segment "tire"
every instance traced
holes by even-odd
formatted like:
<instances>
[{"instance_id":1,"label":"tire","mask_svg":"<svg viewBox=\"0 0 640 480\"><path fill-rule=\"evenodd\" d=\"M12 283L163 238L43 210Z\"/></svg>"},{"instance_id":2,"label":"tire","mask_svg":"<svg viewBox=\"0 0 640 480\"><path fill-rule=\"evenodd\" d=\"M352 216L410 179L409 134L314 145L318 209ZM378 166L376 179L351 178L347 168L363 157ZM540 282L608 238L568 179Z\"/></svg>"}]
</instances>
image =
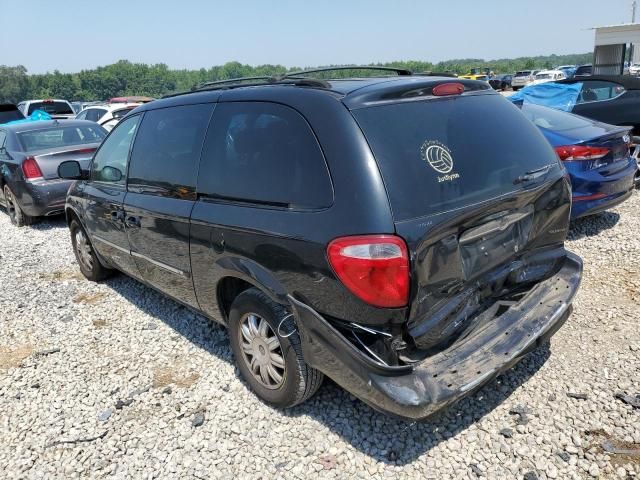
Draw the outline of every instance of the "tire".
<instances>
[{"instance_id":1,"label":"tire","mask_svg":"<svg viewBox=\"0 0 640 480\"><path fill-rule=\"evenodd\" d=\"M30 225L35 222L35 218L25 214L22 210L10 188L5 184L3 191L6 209L12 224L18 227Z\"/></svg>"},{"instance_id":2,"label":"tire","mask_svg":"<svg viewBox=\"0 0 640 480\"><path fill-rule=\"evenodd\" d=\"M105 268L100 262L85 230L76 219L71 221L69 228L70 230L72 244L76 260L83 275L89 280L97 282L106 278L112 274L113 270Z\"/></svg>"},{"instance_id":3,"label":"tire","mask_svg":"<svg viewBox=\"0 0 640 480\"><path fill-rule=\"evenodd\" d=\"M255 288L250 288L237 296L231 307L229 317L229 332L232 350L242 376L257 396L267 403L276 407L287 408L304 402L318 390L324 378L323 374L307 365L303 357L300 341L292 315L281 305L271 300L266 294ZM282 321L281 332L277 330Z\"/></svg>"}]
</instances>

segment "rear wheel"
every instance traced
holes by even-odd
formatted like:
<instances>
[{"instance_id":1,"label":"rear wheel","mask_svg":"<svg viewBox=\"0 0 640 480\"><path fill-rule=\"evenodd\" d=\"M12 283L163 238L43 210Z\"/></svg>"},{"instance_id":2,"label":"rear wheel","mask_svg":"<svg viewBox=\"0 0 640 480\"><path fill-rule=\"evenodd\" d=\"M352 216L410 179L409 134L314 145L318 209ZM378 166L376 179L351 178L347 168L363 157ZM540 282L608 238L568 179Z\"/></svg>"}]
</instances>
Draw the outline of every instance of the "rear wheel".
<instances>
[{"instance_id":1,"label":"rear wheel","mask_svg":"<svg viewBox=\"0 0 640 480\"><path fill-rule=\"evenodd\" d=\"M35 218L25 214L18 203L15 196L9 187L5 184L3 192L7 211L12 224L18 227L29 225L33 223Z\"/></svg>"},{"instance_id":2,"label":"rear wheel","mask_svg":"<svg viewBox=\"0 0 640 480\"><path fill-rule=\"evenodd\" d=\"M303 402L312 396L322 383L323 377L322 373L305 364L299 338L293 318L284 307L272 301L267 295L254 287L241 293L233 302L229 316L229 332L233 353L243 378L248 382L252 390L263 400L277 407L290 407Z\"/></svg>"},{"instance_id":3,"label":"rear wheel","mask_svg":"<svg viewBox=\"0 0 640 480\"><path fill-rule=\"evenodd\" d=\"M113 271L102 266L85 231L76 219L71 221L70 228L71 238L75 256L82 273L86 278L92 281L99 281L109 276Z\"/></svg>"}]
</instances>

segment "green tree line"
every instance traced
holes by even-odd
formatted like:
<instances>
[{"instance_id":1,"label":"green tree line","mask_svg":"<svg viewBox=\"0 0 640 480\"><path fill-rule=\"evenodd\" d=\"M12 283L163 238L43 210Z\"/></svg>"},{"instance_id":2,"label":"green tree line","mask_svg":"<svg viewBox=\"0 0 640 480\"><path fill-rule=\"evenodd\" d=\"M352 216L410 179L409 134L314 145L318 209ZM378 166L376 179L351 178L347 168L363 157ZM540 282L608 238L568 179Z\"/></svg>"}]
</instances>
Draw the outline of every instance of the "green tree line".
<instances>
[{"instance_id":1,"label":"green tree line","mask_svg":"<svg viewBox=\"0 0 640 480\"><path fill-rule=\"evenodd\" d=\"M0 102L18 102L25 99L46 98L59 98L84 101L105 100L116 96L139 95L158 97L171 92L189 90L195 85L205 82L252 76L267 76L300 70L301 68L288 68L281 65L265 65L253 66L234 62L197 70L171 69L165 64L148 65L121 60L117 63L75 73L63 73L57 70L44 74L29 74L25 66L10 66L0 65ZM424 61L398 61L371 65L410 69L415 72L451 72L465 74L473 67L488 67L496 73L511 73L522 69L549 68L563 64L582 64L591 62L592 53L570 55L557 55L490 60L478 59L457 59L436 63ZM338 73L332 71L331 76L363 76L368 72L346 70ZM371 76L380 72L369 72Z\"/></svg>"}]
</instances>

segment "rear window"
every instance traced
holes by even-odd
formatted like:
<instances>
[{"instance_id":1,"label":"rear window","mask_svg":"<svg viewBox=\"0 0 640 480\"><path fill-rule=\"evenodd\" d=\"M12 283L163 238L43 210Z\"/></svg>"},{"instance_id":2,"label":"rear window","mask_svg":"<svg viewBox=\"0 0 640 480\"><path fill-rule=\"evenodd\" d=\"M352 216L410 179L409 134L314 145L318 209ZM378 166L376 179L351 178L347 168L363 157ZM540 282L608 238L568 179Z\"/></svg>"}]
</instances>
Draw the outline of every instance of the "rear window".
<instances>
[{"instance_id":1,"label":"rear window","mask_svg":"<svg viewBox=\"0 0 640 480\"><path fill-rule=\"evenodd\" d=\"M515 179L530 170L557 163L557 157L538 129L507 100L498 95L477 95L401 103L369 107L354 111L354 115L361 127L371 147L386 185L395 219L402 220L440 213L508 193L522 187L514 184Z\"/></svg>"},{"instance_id":2,"label":"rear window","mask_svg":"<svg viewBox=\"0 0 640 480\"><path fill-rule=\"evenodd\" d=\"M137 107L130 107L132 108L127 108L113 111L111 116L115 119L119 119L122 118L132 111L132 110Z\"/></svg>"},{"instance_id":3,"label":"rear window","mask_svg":"<svg viewBox=\"0 0 640 480\"><path fill-rule=\"evenodd\" d=\"M106 137L106 131L101 127L97 125L95 126L73 126L52 128L22 132L17 134L24 151L28 152L33 151L52 148L57 148L84 144L99 143Z\"/></svg>"},{"instance_id":4,"label":"rear window","mask_svg":"<svg viewBox=\"0 0 640 480\"><path fill-rule=\"evenodd\" d=\"M549 130L560 132L593 126L593 122L582 117L553 109L533 104L524 104L521 109L522 113L536 126Z\"/></svg>"},{"instance_id":5,"label":"rear window","mask_svg":"<svg viewBox=\"0 0 640 480\"><path fill-rule=\"evenodd\" d=\"M2 124L16 120L24 119L24 115L15 107L0 107L0 124Z\"/></svg>"},{"instance_id":6,"label":"rear window","mask_svg":"<svg viewBox=\"0 0 640 480\"><path fill-rule=\"evenodd\" d=\"M516 72L515 77L522 77L531 75L531 71L518 71L520 72Z\"/></svg>"},{"instance_id":7,"label":"rear window","mask_svg":"<svg viewBox=\"0 0 640 480\"><path fill-rule=\"evenodd\" d=\"M66 102L54 101L45 101L41 102L33 102L29 104L28 115L32 114L35 110L39 110L44 111L49 114L57 115L61 115L74 114L73 110L70 105Z\"/></svg>"}]
</instances>

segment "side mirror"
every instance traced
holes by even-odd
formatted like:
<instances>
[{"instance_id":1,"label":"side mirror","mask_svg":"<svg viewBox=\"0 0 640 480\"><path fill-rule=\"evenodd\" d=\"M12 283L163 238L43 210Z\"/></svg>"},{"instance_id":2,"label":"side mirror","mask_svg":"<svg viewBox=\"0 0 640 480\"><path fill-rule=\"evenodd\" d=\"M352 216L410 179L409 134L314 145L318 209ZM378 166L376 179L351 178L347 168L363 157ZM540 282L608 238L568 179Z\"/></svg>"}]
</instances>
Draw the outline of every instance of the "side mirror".
<instances>
[{"instance_id":1,"label":"side mirror","mask_svg":"<svg viewBox=\"0 0 640 480\"><path fill-rule=\"evenodd\" d=\"M61 162L58 168L58 176L63 179L73 180L77 180L86 178L78 161L70 160Z\"/></svg>"},{"instance_id":2,"label":"side mirror","mask_svg":"<svg viewBox=\"0 0 640 480\"><path fill-rule=\"evenodd\" d=\"M110 166L105 166L101 172L101 179L108 182L119 182L123 177L122 172L117 168Z\"/></svg>"}]
</instances>

